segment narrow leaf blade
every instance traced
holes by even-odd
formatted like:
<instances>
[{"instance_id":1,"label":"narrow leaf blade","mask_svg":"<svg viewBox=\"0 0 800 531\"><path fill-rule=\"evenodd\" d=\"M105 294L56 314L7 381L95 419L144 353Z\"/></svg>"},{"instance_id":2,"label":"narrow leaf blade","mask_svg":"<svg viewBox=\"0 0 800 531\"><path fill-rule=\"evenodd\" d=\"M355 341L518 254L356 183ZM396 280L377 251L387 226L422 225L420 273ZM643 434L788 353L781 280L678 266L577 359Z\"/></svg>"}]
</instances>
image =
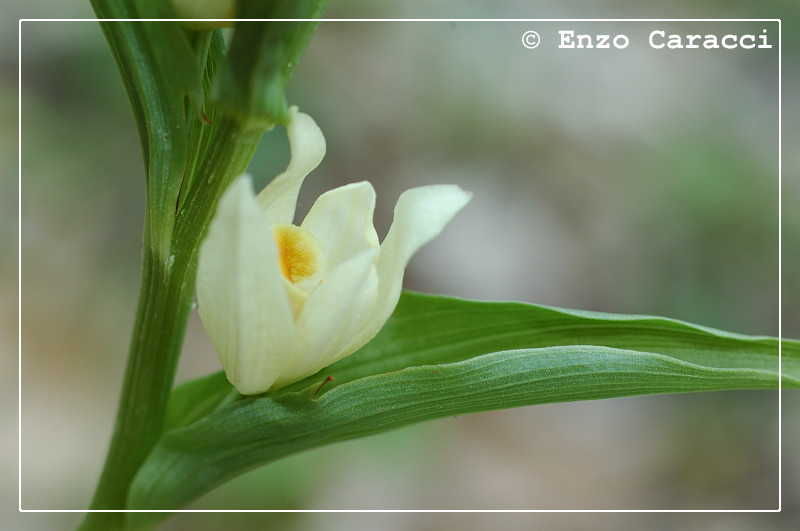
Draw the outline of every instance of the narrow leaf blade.
<instances>
[{"instance_id":1,"label":"narrow leaf blade","mask_svg":"<svg viewBox=\"0 0 800 531\"><path fill-rule=\"evenodd\" d=\"M226 405L214 400L203 417L198 409L162 438L131 486L129 509L176 509L220 483L251 468L306 449L387 430L425 420L477 411L546 403L652 394L738 389L770 389L779 386L778 342L775 338L742 336L661 318L591 313L512 303L484 303L406 293L385 329L361 351L286 390L260 397L242 398ZM783 387L800 388L800 347L796 341L783 340ZM218 375L207 380L211 388L231 389ZM317 394L317 388L327 374L337 379ZM193 394L178 390L175 395L190 403Z\"/></svg>"}]
</instances>

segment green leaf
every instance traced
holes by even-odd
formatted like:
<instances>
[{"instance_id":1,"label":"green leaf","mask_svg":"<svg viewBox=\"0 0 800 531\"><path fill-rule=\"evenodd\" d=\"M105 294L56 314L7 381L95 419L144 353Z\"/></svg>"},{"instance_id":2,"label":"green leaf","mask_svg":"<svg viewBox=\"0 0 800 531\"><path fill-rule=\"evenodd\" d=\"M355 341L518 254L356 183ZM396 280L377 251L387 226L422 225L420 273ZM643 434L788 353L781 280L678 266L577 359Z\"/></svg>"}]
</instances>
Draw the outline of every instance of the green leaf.
<instances>
[{"instance_id":1,"label":"green leaf","mask_svg":"<svg viewBox=\"0 0 800 531\"><path fill-rule=\"evenodd\" d=\"M572 345L593 345L657 353L702 366L735 368L748 367L772 371L777 370L778 339L764 336L749 336L726 332L662 317L614 314L557 308L513 302L481 302L404 292L394 313L376 338L358 352L330 366L320 373L290 386L286 390L299 390L331 374L335 379L327 388L369 375L398 370L406 367L457 362L482 354L504 350ZM798 376L800 372L800 355L798 342L784 341L784 349L791 348L794 356L784 355L784 370Z\"/></svg>"},{"instance_id":2,"label":"green leaf","mask_svg":"<svg viewBox=\"0 0 800 531\"><path fill-rule=\"evenodd\" d=\"M171 395L167 408L164 424L164 432L190 424L239 396L228 381L224 373L220 371L188 382L177 388Z\"/></svg>"},{"instance_id":3,"label":"green leaf","mask_svg":"<svg viewBox=\"0 0 800 531\"><path fill-rule=\"evenodd\" d=\"M202 165L208 154L211 141L215 136L219 123L219 113L217 109L209 104L211 85L215 76L217 65L224 59L226 52L224 39L220 30L196 32L191 35L192 45L199 61L206 61L202 68L203 74L202 84L204 97L202 108L199 112L187 113L187 136L189 140L189 158L180 190L177 208L179 210L184 204L189 191Z\"/></svg>"},{"instance_id":4,"label":"green leaf","mask_svg":"<svg viewBox=\"0 0 800 531\"><path fill-rule=\"evenodd\" d=\"M289 119L285 88L306 46L317 26L318 22L237 22L228 58L220 66L213 93L215 102L228 114L237 117L245 127L269 128L277 124L287 124ZM236 6L236 17L240 19L315 19L320 18L329 0L238 0Z\"/></svg>"},{"instance_id":5,"label":"green leaf","mask_svg":"<svg viewBox=\"0 0 800 531\"><path fill-rule=\"evenodd\" d=\"M225 405L219 398L200 405L203 394L232 388L219 374L208 377L203 386L189 382L174 392L185 405L197 400L198 407L186 413L160 441L133 481L127 505L132 509L176 509L224 481L254 467L306 449L392 429L420 421L471 412L544 403L607 398L647 394L739 389L778 388L778 340L732 334L663 318L593 313L514 303L485 303L405 293L392 318L374 340L350 357L289 388L258 397L243 397ZM783 340L784 387L800 388L800 342ZM139 513L130 515L132 523L143 523L156 516ZM336 379L319 390L319 385L329 374Z\"/></svg>"}]
</instances>

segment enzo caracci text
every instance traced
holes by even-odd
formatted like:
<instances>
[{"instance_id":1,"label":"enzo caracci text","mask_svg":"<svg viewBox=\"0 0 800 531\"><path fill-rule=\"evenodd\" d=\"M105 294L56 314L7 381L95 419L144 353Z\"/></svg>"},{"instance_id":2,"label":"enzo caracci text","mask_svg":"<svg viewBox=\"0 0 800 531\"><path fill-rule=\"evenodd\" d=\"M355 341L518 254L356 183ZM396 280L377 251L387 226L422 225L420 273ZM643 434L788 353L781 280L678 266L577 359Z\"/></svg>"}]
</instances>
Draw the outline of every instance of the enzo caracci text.
<instances>
[{"instance_id":1,"label":"enzo caracci text","mask_svg":"<svg viewBox=\"0 0 800 531\"><path fill-rule=\"evenodd\" d=\"M767 30L763 29L760 34L726 34L721 36L714 34L682 34L668 33L661 29L650 31L648 38L649 47L656 49L734 49L773 48L769 43ZM628 36L623 34L610 35L606 34L577 34L572 30L559 30L559 48L576 49L625 49L631 44Z\"/></svg>"}]
</instances>

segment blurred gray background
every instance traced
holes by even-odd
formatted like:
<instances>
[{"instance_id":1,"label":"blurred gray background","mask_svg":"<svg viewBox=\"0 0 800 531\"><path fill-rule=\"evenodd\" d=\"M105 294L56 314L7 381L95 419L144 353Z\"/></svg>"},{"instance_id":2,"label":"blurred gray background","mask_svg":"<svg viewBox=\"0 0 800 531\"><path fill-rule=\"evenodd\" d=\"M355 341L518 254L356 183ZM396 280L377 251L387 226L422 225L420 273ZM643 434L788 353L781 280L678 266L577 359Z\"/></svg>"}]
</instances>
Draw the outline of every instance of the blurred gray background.
<instances>
[{"instance_id":1,"label":"blurred gray background","mask_svg":"<svg viewBox=\"0 0 800 531\"><path fill-rule=\"evenodd\" d=\"M289 99L317 119L328 141L328 156L303 189L298 210L303 214L322 191L353 181L369 179L379 192L375 226L385 235L397 195L411 186L455 182L476 195L445 233L418 254L407 271L406 288L484 300L516 300L609 312L657 314L742 333L778 335L777 23L407 23L322 23L289 87ZM240 477L193 504L196 509L771 509L777 506L777 395L768 391L632 398L532 407L444 419L301 454ZM42 22L23 24L23 132L22 259L23 265L22 496L25 509L80 509L89 502L110 435L138 290L144 189L139 147L126 96L99 28L93 23ZM570 9L551 2L501 2L466 8L454 2L413 2L375 7L364 1L332 1L327 17L783 17L784 144L783 163L783 334L800 338L798 181L797 76L797 9L745 2L676 3L671 11L636 2L575 2ZM0 108L8 131L3 142L0 306L4 399L15 404L16 240L13 129L16 103L14 41L4 31ZM184 515L171 518L167 530L273 525L286 529L348 529L360 525L393 529L485 528L487 519L465 515L439 516L435 524L414 515ZM797 393L784 394L783 515L671 519L663 528L789 529L798 505ZM648 31L661 28L676 33L770 32L773 51L656 51L646 45ZM178 377L182 381L220 368L198 319L192 315ZM628 49L571 51L555 49L557 29L629 35ZM284 129L267 133L249 171L263 185L289 161ZM5 506L13 510L16 490L16 409L7 407L2 437ZM24 17L92 17L87 1L9 3ZM588 524L592 516L506 515L507 524L569 529ZM14 515L15 528L46 529L71 526L77 515ZM648 514L591 520L594 527L654 526ZM523 48L519 39L526 30L538 30L544 43L534 51Z\"/></svg>"}]
</instances>

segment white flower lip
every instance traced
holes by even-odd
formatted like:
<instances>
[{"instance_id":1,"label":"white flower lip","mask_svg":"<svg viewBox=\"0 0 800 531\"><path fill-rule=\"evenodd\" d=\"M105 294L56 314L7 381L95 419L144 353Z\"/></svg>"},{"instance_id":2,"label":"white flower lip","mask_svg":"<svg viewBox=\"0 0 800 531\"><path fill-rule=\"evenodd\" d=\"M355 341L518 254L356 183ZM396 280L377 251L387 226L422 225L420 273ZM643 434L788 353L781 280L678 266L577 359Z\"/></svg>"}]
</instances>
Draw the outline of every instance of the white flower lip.
<instances>
[{"instance_id":1,"label":"white flower lip","mask_svg":"<svg viewBox=\"0 0 800 531\"><path fill-rule=\"evenodd\" d=\"M396 205L393 225L380 245L372 222L376 192L368 181L351 184L328 191L319 197L299 227L292 226L298 193L306 176L320 164L326 150L324 137L312 118L292 107L288 134L292 155L288 168L256 196L249 175L238 177L224 194L200 250L197 278L198 312L230 382L243 394L258 394L290 384L312 374L359 349L377 334L394 310L400 295L405 268L415 252L438 234L468 202L472 195L453 185L424 186L403 192Z\"/></svg>"}]
</instances>

